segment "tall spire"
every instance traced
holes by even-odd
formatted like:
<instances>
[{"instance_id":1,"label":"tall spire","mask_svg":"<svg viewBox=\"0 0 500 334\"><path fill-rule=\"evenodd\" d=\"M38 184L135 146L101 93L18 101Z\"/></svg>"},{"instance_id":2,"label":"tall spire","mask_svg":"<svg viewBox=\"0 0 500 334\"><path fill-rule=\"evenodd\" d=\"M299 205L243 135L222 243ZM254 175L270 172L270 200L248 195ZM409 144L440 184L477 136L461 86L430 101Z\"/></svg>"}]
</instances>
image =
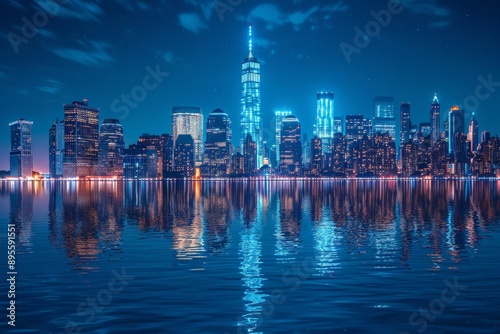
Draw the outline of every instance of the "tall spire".
<instances>
[{"instance_id":1,"label":"tall spire","mask_svg":"<svg viewBox=\"0 0 500 334\"><path fill-rule=\"evenodd\" d=\"M435 95L433 99L433 104L435 102L439 103L439 101L437 97L437 93L435 93Z\"/></svg>"},{"instance_id":2,"label":"tall spire","mask_svg":"<svg viewBox=\"0 0 500 334\"><path fill-rule=\"evenodd\" d=\"M253 58L252 49L252 27L250 24L249 29L249 58Z\"/></svg>"}]
</instances>

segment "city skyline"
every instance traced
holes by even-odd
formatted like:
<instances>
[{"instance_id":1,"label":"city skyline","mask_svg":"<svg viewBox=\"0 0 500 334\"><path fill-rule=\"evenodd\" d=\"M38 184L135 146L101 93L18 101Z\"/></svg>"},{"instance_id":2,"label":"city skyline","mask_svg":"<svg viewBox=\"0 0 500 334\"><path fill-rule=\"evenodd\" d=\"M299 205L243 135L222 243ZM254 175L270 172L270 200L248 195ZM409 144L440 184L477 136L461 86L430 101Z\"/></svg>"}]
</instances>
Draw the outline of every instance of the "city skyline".
<instances>
[{"instance_id":1,"label":"city skyline","mask_svg":"<svg viewBox=\"0 0 500 334\"><path fill-rule=\"evenodd\" d=\"M205 116L217 107L227 112L234 125L239 123L240 108L239 67L248 50L246 35L249 23L255 31L253 52L262 64L262 104L264 128L275 129L270 123L275 110L286 107L300 120L304 132L312 139L314 120L306 116L315 111L315 94L319 91L335 92L335 116L361 114L371 120L371 100L376 96L393 96L395 109L403 101L411 103L411 117L415 124L429 121L429 104L437 91L441 105L441 125L452 106L457 105L465 110L465 128L469 122L472 112L464 106L464 102L479 101L475 116L479 124L479 133L485 130L497 135L500 121L495 111L500 99L496 83L500 77L495 66L500 51L493 34L499 23L493 1L477 4L457 4L447 1L426 1L426 7L403 1L404 10L391 18L392 22L381 30L361 52L352 54L351 64L347 62L339 46L343 42L353 44L355 26L362 27L374 20L370 12L387 9L387 1L371 2L354 11L352 2L342 1L335 3L320 1L314 4L296 3L290 8L258 1L243 2L222 15L207 2L170 5L162 4L155 14L150 8L135 8L152 21L152 27L138 24L146 19L139 18L120 36L105 34L106 41L96 39L100 32L122 23L119 19L106 20L114 9L125 19L131 13L129 7L113 2L106 4L73 1L47 22L27 44L19 44L16 54L8 37L11 32L20 35L23 15L30 19L41 7L14 6L16 0L0 5L9 16L2 25L5 52L0 55L0 87L4 93L0 97L0 104L4 110L0 118L6 129L8 123L20 118L33 120L34 170L49 171L48 130L56 118L62 118L61 104L85 97L92 101L92 105L100 108L100 122L107 118L119 118L123 125L126 146L135 142L141 133L170 133L170 111L173 106L201 105ZM174 46L156 41L148 43L139 40L142 35L158 27L160 18L167 18L166 40L171 40L180 33L186 39ZM67 19L85 22L98 22L99 27L90 30L78 25L70 29L79 37L75 46L69 38L62 38L59 45L53 39L63 35L63 24ZM120 99L122 93L131 95L146 91L147 95L143 100L131 101L138 106L126 109ZM7 156L9 152L9 139L3 130L0 142L0 155ZM460 52L468 42L481 56ZM412 51L401 59L396 51L400 48ZM197 81L194 75L201 67L207 72ZM7 158L1 160L0 169L9 169ZM125 41L128 34L134 35L136 44ZM42 56L35 62L32 57L39 50ZM236 125L233 138L239 138ZM424 50L424 46L433 45L432 50ZM469 32L457 36L456 31ZM408 43L401 39L405 33ZM144 83L142 90L134 89ZM14 71L21 66L25 71Z\"/></svg>"}]
</instances>

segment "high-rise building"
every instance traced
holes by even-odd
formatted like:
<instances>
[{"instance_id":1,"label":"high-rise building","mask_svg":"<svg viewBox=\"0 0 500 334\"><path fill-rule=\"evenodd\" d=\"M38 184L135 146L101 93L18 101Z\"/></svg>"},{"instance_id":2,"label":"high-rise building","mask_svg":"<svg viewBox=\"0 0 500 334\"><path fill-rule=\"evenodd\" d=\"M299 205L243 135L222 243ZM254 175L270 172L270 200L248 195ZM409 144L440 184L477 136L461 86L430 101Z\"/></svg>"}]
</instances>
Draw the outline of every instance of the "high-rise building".
<instances>
[{"instance_id":1,"label":"high-rise building","mask_svg":"<svg viewBox=\"0 0 500 334\"><path fill-rule=\"evenodd\" d=\"M432 141L432 124L428 122L423 122L419 124L418 135L420 137L425 137L430 136ZM411 137L410 138L411 140Z\"/></svg>"},{"instance_id":2,"label":"high-rise building","mask_svg":"<svg viewBox=\"0 0 500 334\"><path fill-rule=\"evenodd\" d=\"M123 128L118 119L105 119L100 127L98 153L98 175L109 176L123 176L123 162L125 146L123 132Z\"/></svg>"},{"instance_id":3,"label":"high-rise building","mask_svg":"<svg viewBox=\"0 0 500 334\"><path fill-rule=\"evenodd\" d=\"M240 145L243 149L243 155L245 155L244 146L248 133L256 144L257 156L256 164L258 168L262 166L263 160L263 121L261 107L261 63L254 56L252 52L252 28L250 25L249 30L249 53L247 58L245 58L242 64L241 87L241 108L240 131Z\"/></svg>"},{"instance_id":4,"label":"high-rise building","mask_svg":"<svg viewBox=\"0 0 500 334\"><path fill-rule=\"evenodd\" d=\"M32 144L32 128L33 122L24 119L20 119L9 124L10 128L11 140L10 163L10 176L15 177L32 177L33 169Z\"/></svg>"},{"instance_id":5,"label":"high-rise building","mask_svg":"<svg viewBox=\"0 0 500 334\"><path fill-rule=\"evenodd\" d=\"M393 97L383 97L379 96L374 98L373 102L374 108L373 133L383 133L388 132L391 137L395 139L396 137L396 126L394 110L394 101Z\"/></svg>"},{"instance_id":6,"label":"high-rise building","mask_svg":"<svg viewBox=\"0 0 500 334\"><path fill-rule=\"evenodd\" d=\"M343 120L342 116L335 116L334 119L334 133L343 133Z\"/></svg>"},{"instance_id":7,"label":"high-rise building","mask_svg":"<svg viewBox=\"0 0 500 334\"><path fill-rule=\"evenodd\" d=\"M162 167L163 169L162 173L163 177L169 177L170 173L174 172L174 148L173 139L170 134L161 134L162 159L163 165Z\"/></svg>"},{"instance_id":8,"label":"high-rise building","mask_svg":"<svg viewBox=\"0 0 500 334\"><path fill-rule=\"evenodd\" d=\"M467 139L470 143L471 152L476 152L478 147L478 135L479 137L478 128L478 123L476 119L475 120L475 115L473 112L472 115L471 119L469 123L469 128L468 132Z\"/></svg>"},{"instance_id":9,"label":"high-rise building","mask_svg":"<svg viewBox=\"0 0 500 334\"><path fill-rule=\"evenodd\" d=\"M346 142L350 142L361 139L364 135L371 136L372 129L371 120L366 118L362 115L346 115Z\"/></svg>"},{"instance_id":10,"label":"high-rise building","mask_svg":"<svg viewBox=\"0 0 500 334\"><path fill-rule=\"evenodd\" d=\"M278 166L279 164L280 155L279 148L280 150L281 136L281 132L282 122L285 117L292 114L293 113L289 110L276 110L275 113L275 127L276 141L275 143L277 151L276 153L278 162L277 160Z\"/></svg>"},{"instance_id":11,"label":"high-rise building","mask_svg":"<svg viewBox=\"0 0 500 334\"><path fill-rule=\"evenodd\" d=\"M206 127L206 137L204 155L204 164L208 166L209 174L213 176L220 176L230 173L230 161L232 154L231 142L232 136L231 122L227 114L220 109L216 109L208 116Z\"/></svg>"},{"instance_id":12,"label":"high-rise building","mask_svg":"<svg viewBox=\"0 0 500 334\"><path fill-rule=\"evenodd\" d=\"M288 115L283 119L281 128L280 149L280 174L285 175L292 175L297 176L302 174L302 154L301 131L300 121L294 115Z\"/></svg>"},{"instance_id":13,"label":"high-rise building","mask_svg":"<svg viewBox=\"0 0 500 334\"><path fill-rule=\"evenodd\" d=\"M403 147L403 144L409 141L410 139L411 122L410 117L410 103L402 102L400 108L400 147Z\"/></svg>"},{"instance_id":14,"label":"high-rise building","mask_svg":"<svg viewBox=\"0 0 500 334\"><path fill-rule=\"evenodd\" d=\"M322 140L322 148L324 153L330 153L332 140L334 136L335 130L334 107L334 92L318 92L317 95L316 121L315 126L315 136Z\"/></svg>"},{"instance_id":15,"label":"high-rise building","mask_svg":"<svg viewBox=\"0 0 500 334\"><path fill-rule=\"evenodd\" d=\"M129 146L130 147L124 150L124 169L123 173L125 178L130 179L139 178L144 178L148 177L148 164L147 157L145 149L134 144Z\"/></svg>"},{"instance_id":16,"label":"high-rise building","mask_svg":"<svg viewBox=\"0 0 500 334\"><path fill-rule=\"evenodd\" d=\"M244 143L244 173L247 174L251 175L256 173L258 168L257 165L257 143L253 140L251 135L248 133L246 137L246 139Z\"/></svg>"},{"instance_id":17,"label":"high-rise building","mask_svg":"<svg viewBox=\"0 0 500 334\"><path fill-rule=\"evenodd\" d=\"M179 135L184 134L192 135L191 136L194 142L194 153L195 165L198 166L202 164L203 160L203 116L201 107L172 107L172 134L174 142L174 146Z\"/></svg>"},{"instance_id":18,"label":"high-rise building","mask_svg":"<svg viewBox=\"0 0 500 334\"><path fill-rule=\"evenodd\" d=\"M95 108L89 107L87 98L82 101L64 105L65 146L65 150L63 164L63 177L76 177L94 175L98 160L99 115L99 109Z\"/></svg>"},{"instance_id":19,"label":"high-rise building","mask_svg":"<svg viewBox=\"0 0 500 334\"><path fill-rule=\"evenodd\" d=\"M302 161L303 167L309 169L310 167L311 160L310 150L311 146L309 141L308 138L307 133L303 133L302 136L302 157L303 157Z\"/></svg>"},{"instance_id":20,"label":"high-rise building","mask_svg":"<svg viewBox=\"0 0 500 334\"><path fill-rule=\"evenodd\" d=\"M342 133L336 132L334 136L332 143L332 152L331 171L338 174L345 174L345 162L346 144L346 140Z\"/></svg>"},{"instance_id":21,"label":"high-rise building","mask_svg":"<svg viewBox=\"0 0 500 334\"><path fill-rule=\"evenodd\" d=\"M63 177L63 169L64 147L65 144L64 139L64 122L57 119L53 124L49 130L49 171L51 177Z\"/></svg>"},{"instance_id":22,"label":"high-rise building","mask_svg":"<svg viewBox=\"0 0 500 334\"><path fill-rule=\"evenodd\" d=\"M448 153L454 153L455 145L455 135L460 133L464 133L464 125L465 127L464 118L464 110L462 110L457 106L455 106L450 109L448 119Z\"/></svg>"},{"instance_id":23,"label":"high-rise building","mask_svg":"<svg viewBox=\"0 0 500 334\"><path fill-rule=\"evenodd\" d=\"M177 172L186 177L190 177L194 175L195 161L195 144L193 138L188 134L179 134L175 142L175 153L174 151L175 168Z\"/></svg>"},{"instance_id":24,"label":"high-rise building","mask_svg":"<svg viewBox=\"0 0 500 334\"><path fill-rule=\"evenodd\" d=\"M440 128L440 104L436 93L435 95L430 108L430 118L432 130L432 141L435 142L440 139L441 135Z\"/></svg>"},{"instance_id":25,"label":"high-rise building","mask_svg":"<svg viewBox=\"0 0 500 334\"><path fill-rule=\"evenodd\" d=\"M310 151L311 157L311 175L314 176L319 176L323 168L323 157L322 140L316 136L311 140L311 147Z\"/></svg>"},{"instance_id":26,"label":"high-rise building","mask_svg":"<svg viewBox=\"0 0 500 334\"><path fill-rule=\"evenodd\" d=\"M155 135L147 133L143 133L139 138L137 142L137 146L145 151L148 156L147 177L150 178L162 177L163 167L163 156L162 139L160 135ZM154 155L150 148L154 148L156 152Z\"/></svg>"}]
</instances>

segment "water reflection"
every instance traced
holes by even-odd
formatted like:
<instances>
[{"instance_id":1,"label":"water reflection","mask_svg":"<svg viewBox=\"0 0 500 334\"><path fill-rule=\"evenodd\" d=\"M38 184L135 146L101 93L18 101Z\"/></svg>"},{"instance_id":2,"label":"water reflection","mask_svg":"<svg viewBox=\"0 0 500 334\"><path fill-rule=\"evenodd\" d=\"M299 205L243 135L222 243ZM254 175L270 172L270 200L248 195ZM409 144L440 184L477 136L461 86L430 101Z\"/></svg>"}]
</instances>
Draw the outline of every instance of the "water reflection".
<instances>
[{"instance_id":1,"label":"water reflection","mask_svg":"<svg viewBox=\"0 0 500 334\"><path fill-rule=\"evenodd\" d=\"M352 259L371 265L374 273L387 273L395 268L412 270L418 267L427 270L458 270L470 251L477 251L500 215L500 182L484 181L384 181L354 180L334 181L318 180L290 182L275 181L259 182L235 180L224 182L46 182L0 182L0 197L5 204L2 214L16 225L20 251L28 251L37 246L33 237L33 216L47 217L48 239L53 247L64 252L73 268L85 272L99 270L99 260L119 257L125 245L124 236L126 231L138 231L135 242L147 244L154 237L166 239L173 261L182 261L188 270L207 270L209 258L220 259L226 257L236 262L232 270L239 275L241 305L244 312L237 324L249 332L257 331L263 304L269 297L264 292L269 284L266 267L278 264L285 267L310 256L315 258L315 276L332 276L356 265ZM38 203L48 204L48 213L44 214Z\"/></svg>"}]
</instances>

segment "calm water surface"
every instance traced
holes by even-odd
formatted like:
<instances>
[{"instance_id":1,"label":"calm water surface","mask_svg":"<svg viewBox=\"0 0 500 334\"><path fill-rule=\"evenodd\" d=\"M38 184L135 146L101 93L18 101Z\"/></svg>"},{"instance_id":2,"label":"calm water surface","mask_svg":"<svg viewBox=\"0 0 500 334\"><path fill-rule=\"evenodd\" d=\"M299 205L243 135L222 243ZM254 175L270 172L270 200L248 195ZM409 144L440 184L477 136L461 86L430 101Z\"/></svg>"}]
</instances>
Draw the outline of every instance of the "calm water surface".
<instances>
[{"instance_id":1,"label":"calm water surface","mask_svg":"<svg viewBox=\"0 0 500 334\"><path fill-rule=\"evenodd\" d=\"M2 328L20 333L357 333L500 333L500 181L291 181L254 182L242 181L222 182L24 182L0 182L0 238L4 251L0 267L4 276L7 271L7 224L15 223L17 245L16 326L14 331L6 325L7 293L2 293ZM3 291L9 290L4 280Z\"/></svg>"}]
</instances>

